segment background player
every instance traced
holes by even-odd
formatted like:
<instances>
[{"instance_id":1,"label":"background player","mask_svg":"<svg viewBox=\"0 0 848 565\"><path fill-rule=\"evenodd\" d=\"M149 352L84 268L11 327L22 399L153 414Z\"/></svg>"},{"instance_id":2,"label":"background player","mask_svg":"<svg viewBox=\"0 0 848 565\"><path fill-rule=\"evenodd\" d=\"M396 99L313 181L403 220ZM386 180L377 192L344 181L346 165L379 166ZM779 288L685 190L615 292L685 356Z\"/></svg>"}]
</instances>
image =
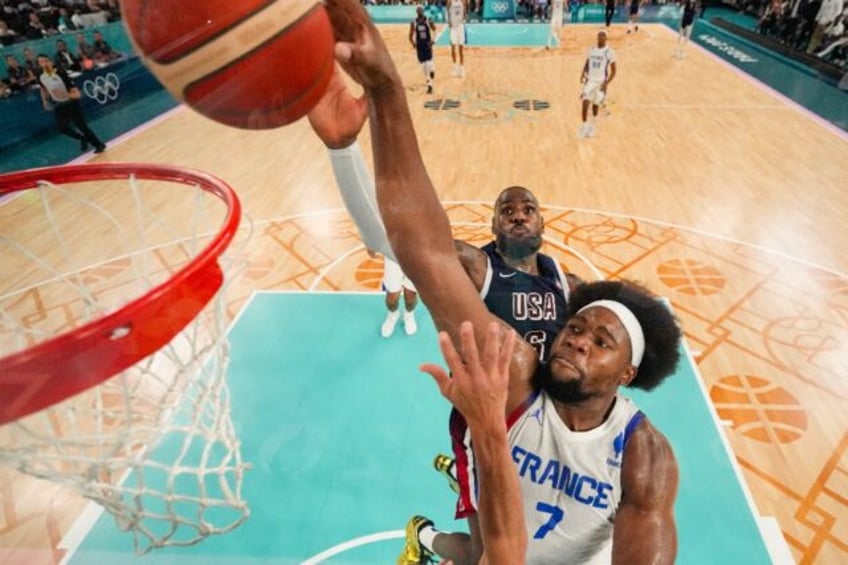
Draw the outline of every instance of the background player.
<instances>
[{"instance_id":1,"label":"background player","mask_svg":"<svg viewBox=\"0 0 848 565\"><path fill-rule=\"evenodd\" d=\"M638 21L639 21L642 3L641 0L630 0L629 13L629 17L627 31L628 35L632 31L631 27L635 26L635 31L638 32Z\"/></svg>"},{"instance_id":2,"label":"background player","mask_svg":"<svg viewBox=\"0 0 848 565\"><path fill-rule=\"evenodd\" d=\"M398 321L401 317L400 304L401 295L403 295L404 308L402 316L406 335L414 335L417 331L417 325L414 314L418 299L417 293L414 284L406 277L397 263L388 257L384 257L384 272L382 282L383 289L385 293L385 304L388 311L385 319L381 327L381 336L386 339L392 336ZM375 250L368 249L369 256L375 258L378 254Z\"/></svg>"},{"instance_id":3,"label":"background player","mask_svg":"<svg viewBox=\"0 0 848 565\"><path fill-rule=\"evenodd\" d=\"M609 83L613 80L616 74L615 54L612 48L607 45L607 33L604 29L597 34L597 46L590 49L581 74L581 82L584 86L581 97L582 101L582 126L579 133L580 137L591 137L595 134L594 119L598 114L599 106L605 97ZM588 108L591 103L593 118L592 122L588 122Z\"/></svg>"},{"instance_id":4,"label":"background player","mask_svg":"<svg viewBox=\"0 0 848 565\"><path fill-rule=\"evenodd\" d=\"M410 24L409 41L416 50L418 60L422 67L426 79L427 93L429 94L433 92L433 83L435 75L433 57L433 40L436 28L433 20L427 17L424 11L424 7L419 5L416 10L417 16Z\"/></svg>"},{"instance_id":5,"label":"background player","mask_svg":"<svg viewBox=\"0 0 848 565\"><path fill-rule=\"evenodd\" d=\"M466 40L466 35L465 22L467 11L467 0L450 0L448 4L448 19L450 35L451 54L453 65L452 76L465 77L464 62L464 47ZM458 51L458 62L457 64L457 53Z\"/></svg>"},{"instance_id":6,"label":"background player","mask_svg":"<svg viewBox=\"0 0 848 565\"><path fill-rule=\"evenodd\" d=\"M551 9L550 29L545 48L560 47L560 33L563 22L563 5L565 0L552 0L551 5L552 11Z\"/></svg>"},{"instance_id":7,"label":"background player","mask_svg":"<svg viewBox=\"0 0 848 565\"><path fill-rule=\"evenodd\" d=\"M693 26L696 12L698 8L696 0L684 0L681 2L682 10L682 14L677 42L674 55L677 58L684 58L685 54L684 49L691 36Z\"/></svg>"}]
</instances>

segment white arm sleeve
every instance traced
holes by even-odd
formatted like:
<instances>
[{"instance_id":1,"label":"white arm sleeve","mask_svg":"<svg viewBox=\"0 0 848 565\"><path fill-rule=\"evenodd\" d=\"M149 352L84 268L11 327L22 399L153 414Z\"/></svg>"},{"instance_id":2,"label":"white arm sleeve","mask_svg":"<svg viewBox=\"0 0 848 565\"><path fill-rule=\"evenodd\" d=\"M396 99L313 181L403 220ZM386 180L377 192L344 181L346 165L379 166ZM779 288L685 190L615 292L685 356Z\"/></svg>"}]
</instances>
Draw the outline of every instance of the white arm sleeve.
<instances>
[{"instance_id":1,"label":"white arm sleeve","mask_svg":"<svg viewBox=\"0 0 848 565\"><path fill-rule=\"evenodd\" d=\"M334 174L345 205L353 219L367 248L374 250L394 260L394 256L381 218L377 201L374 180L368 170L358 142L355 142L349 146L341 149L328 149Z\"/></svg>"}]
</instances>

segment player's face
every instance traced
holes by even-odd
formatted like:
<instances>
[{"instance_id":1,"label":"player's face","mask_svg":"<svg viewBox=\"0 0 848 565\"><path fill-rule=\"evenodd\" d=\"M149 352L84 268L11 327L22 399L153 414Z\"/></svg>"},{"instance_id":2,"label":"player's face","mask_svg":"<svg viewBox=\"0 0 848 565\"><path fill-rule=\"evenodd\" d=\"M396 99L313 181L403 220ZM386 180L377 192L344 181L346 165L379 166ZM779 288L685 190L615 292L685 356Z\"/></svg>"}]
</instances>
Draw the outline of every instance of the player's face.
<instances>
[{"instance_id":1,"label":"player's face","mask_svg":"<svg viewBox=\"0 0 848 565\"><path fill-rule=\"evenodd\" d=\"M537 252L541 247L544 228L544 221L540 213L538 203L534 195L525 188L513 187L502 192L495 205L492 228L493 233L496 237L498 250L506 257L520 259L527 257Z\"/></svg>"},{"instance_id":2,"label":"player's face","mask_svg":"<svg viewBox=\"0 0 848 565\"><path fill-rule=\"evenodd\" d=\"M628 334L615 314L603 307L593 307L571 318L552 344L552 349L547 370L541 379L540 386L555 399L567 403L581 402L594 397L613 395L619 386L628 384L636 374L631 364L631 348Z\"/></svg>"},{"instance_id":3,"label":"player's face","mask_svg":"<svg viewBox=\"0 0 848 565\"><path fill-rule=\"evenodd\" d=\"M607 40L607 36L606 33L600 32L599 31L597 38L597 43L599 48L603 48L606 44Z\"/></svg>"}]
</instances>

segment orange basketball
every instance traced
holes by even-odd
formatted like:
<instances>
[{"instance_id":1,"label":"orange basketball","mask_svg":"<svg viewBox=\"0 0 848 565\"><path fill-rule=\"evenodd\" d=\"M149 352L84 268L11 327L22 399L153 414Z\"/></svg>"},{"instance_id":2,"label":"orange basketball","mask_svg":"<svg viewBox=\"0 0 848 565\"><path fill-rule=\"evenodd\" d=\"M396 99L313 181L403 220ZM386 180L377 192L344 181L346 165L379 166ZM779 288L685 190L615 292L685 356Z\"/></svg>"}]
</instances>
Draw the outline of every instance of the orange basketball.
<instances>
[{"instance_id":1,"label":"orange basketball","mask_svg":"<svg viewBox=\"0 0 848 565\"><path fill-rule=\"evenodd\" d=\"M122 10L129 34L144 62L171 93L205 116L224 124L247 129L269 129L289 124L306 114L321 97L331 77L334 64L332 27L320 0L123 0Z\"/></svg>"}]
</instances>

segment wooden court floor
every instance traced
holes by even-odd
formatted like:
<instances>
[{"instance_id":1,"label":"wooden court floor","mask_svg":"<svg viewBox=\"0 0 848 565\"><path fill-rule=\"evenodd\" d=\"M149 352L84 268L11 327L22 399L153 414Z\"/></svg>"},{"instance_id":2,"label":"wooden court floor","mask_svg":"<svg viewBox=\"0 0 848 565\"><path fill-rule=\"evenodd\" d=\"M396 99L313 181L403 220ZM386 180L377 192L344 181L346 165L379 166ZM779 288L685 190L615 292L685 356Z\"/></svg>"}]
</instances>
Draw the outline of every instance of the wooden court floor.
<instances>
[{"instance_id":1,"label":"wooden court floor","mask_svg":"<svg viewBox=\"0 0 848 565\"><path fill-rule=\"evenodd\" d=\"M848 218L848 139L701 50L690 46L686 60L673 59L674 34L659 26L643 25L638 34L626 35L623 27L613 27L610 43L617 50L619 75L610 87L609 114L598 118L596 138L578 140L580 71L597 27L569 26L562 32L563 48L554 52L531 48L470 48L467 55L465 79L450 77L449 50L436 48L436 94L424 95L423 77L406 38L407 26L382 27L404 78L424 158L459 238L482 244L487 240L492 201L501 188L518 183L533 190L545 207L547 251L584 278L623 277L640 280L670 299L682 323L706 387L761 515L776 517L797 563L840 563L848 561L848 285L848 259L843 252ZM224 128L182 108L117 143L95 160L167 163L209 171L236 188L255 229L242 254L250 265L229 295L229 313L234 316L254 289L376 291L381 267L361 250L354 228L341 206L324 149L304 121L274 132L250 132ZM64 489L2 469L0 476L0 563L57 563L62 557L61 539L85 503ZM23 230L33 201L21 197L0 206L0 226ZM18 305L27 314L49 320L66 307L61 298L45 303L35 291ZM106 269L92 283L108 288L114 269ZM104 237L84 237L79 240L84 247L102 245ZM370 145L367 131L359 138L367 155ZM181 212L166 203L167 215ZM121 198L110 191L104 200Z\"/></svg>"}]
</instances>

